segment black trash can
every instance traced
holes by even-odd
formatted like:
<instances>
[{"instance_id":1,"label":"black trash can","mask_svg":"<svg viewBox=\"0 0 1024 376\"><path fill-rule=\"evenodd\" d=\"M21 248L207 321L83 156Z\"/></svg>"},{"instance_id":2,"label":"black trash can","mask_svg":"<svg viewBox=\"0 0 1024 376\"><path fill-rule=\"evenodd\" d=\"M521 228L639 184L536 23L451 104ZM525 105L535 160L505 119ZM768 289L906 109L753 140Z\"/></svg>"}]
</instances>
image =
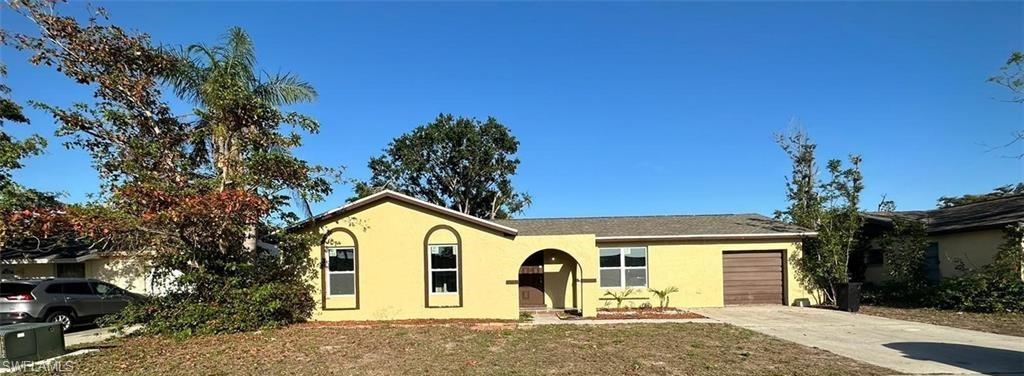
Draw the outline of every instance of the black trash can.
<instances>
[{"instance_id":1,"label":"black trash can","mask_svg":"<svg viewBox=\"0 0 1024 376\"><path fill-rule=\"evenodd\" d=\"M850 312L858 312L861 298L861 287L862 283L852 282L850 283L846 283L838 285L837 298L837 303L839 310Z\"/></svg>"}]
</instances>

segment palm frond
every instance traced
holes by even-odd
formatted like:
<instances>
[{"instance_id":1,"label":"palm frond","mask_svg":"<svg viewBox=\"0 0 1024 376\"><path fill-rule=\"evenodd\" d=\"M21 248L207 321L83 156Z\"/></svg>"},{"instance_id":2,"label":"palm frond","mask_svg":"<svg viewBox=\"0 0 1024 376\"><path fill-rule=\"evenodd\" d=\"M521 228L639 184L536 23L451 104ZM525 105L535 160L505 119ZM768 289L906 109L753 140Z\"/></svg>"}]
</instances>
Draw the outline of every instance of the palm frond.
<instances>
[{"instance_id":1,"label":"palm frond","mask_svg":"<svg viewBox=\"0 0 1024 376\"><path fill-rule=\"evenodd\" d=\"M285 105L311 102L316 99L317 93L311 84L302 80L293 74L287 73L272 76L268 75L268 80L257 85L254 89L254 94L259 98L275 105Z\"/></svg>"},{"instance_id":2,"label":"palm frond","mask_svg":"<svg viewBox=\"0 0 1024 376\"><path fill-rule=\"evenodd\" d=\"M208 70L200 60L194 56L197 51L209 57L209 50L200 45L193 45L186 48L180 49L170 52L175 56L177 63L174 70L166 77L164 77L164 82L171 87L176 95L185 100L203 106L203 100L200 90L206 79L206 75ZM207 64L213 64L216 62L211 58Z\"/></svg>"},{"instance_id":3,"label":"palm frond","mask_svg":"<svg viewBox=\"0 0 1024 376\"><path fill-rule=\"evenodd\" d=\"M242 28L237 26L229 29L225 39L224 49L225 55L224 57L230 64L241 72L248 73L250 77L255 76L251 73L255 71L256 57L254 44L252 40Z\"/></svg>"}]
</instances>

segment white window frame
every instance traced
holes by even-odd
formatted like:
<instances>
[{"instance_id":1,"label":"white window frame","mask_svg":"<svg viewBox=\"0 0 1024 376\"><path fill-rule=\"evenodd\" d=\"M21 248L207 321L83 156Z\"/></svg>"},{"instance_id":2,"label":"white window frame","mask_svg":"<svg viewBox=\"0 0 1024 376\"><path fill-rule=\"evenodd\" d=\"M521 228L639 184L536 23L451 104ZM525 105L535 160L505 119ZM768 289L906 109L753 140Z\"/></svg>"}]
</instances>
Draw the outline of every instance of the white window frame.
<instances>
[{"instance_id":1,"label":"white window frame","mask_svg":"<svg viewBox=\"0 0 1024 376\"><path fill-rule=\"evenodd\" d=\"M432 244L427 246L427 257L428 263L427 267L428 277L428 283L427 288L430 295L457 295L461 289L460 282L461 278L459 270L461 266L459 260L460 251L458 244ZM434 269L432 265L432 255L434 250L441 247L452 247L455 258L455 268ZM434 292L433 276L434 272L455 272L456 277L455 282L456 292Z\"/></svg>"},{"instance_id":2,"label":"white window frame","mask_svg":"<svg viewBox=\"0 0 1024 376\"><path fill-rule=\"evenodd\" d=\"M649 251L647 247L634 246L632 247L603 247L598 250L599 269L598 278L599 278L598 285L602 289L646 288L649 284ZM644 249L644 266L640 267L636 266L626 266L626 251L630 249L639 249ZM600 262L601 252L607 250L619 250L619 266L615 267L601 267ZM643 286L626 286L626 270L636 270L639 269L644 269L645 283ZM618 286L605 286L602 284L600 271L604 270L619 270L620 278L620 282Z\"/></svg>"},{"instance_id":3,"label":"white window frame","mask_svg":"<svg viewBox=\"0 0 1024 376\"><path fill-rule=\"evenodd\" d=\"M339 247L331 247L325 248L323 257L325 261L324 264L326 283L325 282L328 297L336 297L355 296L357 292L357 285L356 278L359 277L355 275L356 265L356 254L357 250L353 247ZM342 250L348 250L352 251L353 267L353 271L330 271L330 267L329 254L331 250L339 251ZM336 294L331 291L330 277L333 275L339 275L342 274L353 274L353 292L350 294Z\"/></svg>"}]
</instances>

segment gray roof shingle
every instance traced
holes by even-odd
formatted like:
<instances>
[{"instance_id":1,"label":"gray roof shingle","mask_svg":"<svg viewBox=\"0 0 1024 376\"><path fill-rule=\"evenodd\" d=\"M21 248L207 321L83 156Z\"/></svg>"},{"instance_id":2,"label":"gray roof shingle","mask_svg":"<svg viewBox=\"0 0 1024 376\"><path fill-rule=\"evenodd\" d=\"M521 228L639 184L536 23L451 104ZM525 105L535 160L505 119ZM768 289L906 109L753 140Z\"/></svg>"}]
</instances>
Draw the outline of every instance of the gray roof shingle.
<instances>
[{"instance_id":1,"label":"gray roof shingle","mask_svg":"<svg viewBox=\"0 0 1024 376\"><path fill-rule=\"evenodd\" d=\"M682 236L697 235L765 235L803 233L809 230L782 222L757 214L727 214L723 215L681 215L602 217L552 218L496 220L500 224L518 229L520 235L550 235L593 234L598 237Z\"/></svg>"},{"instance_id":2,"label":"gray roof shingle","mask_svg":"<svg viewBox=\"0 0 1024 376\"><path fill-rule=\"evenodd\" d=\"M1024 222L1024 195L1014 195L952 207L923 211L873 212L864 214L868 219L887 221L894 215L924 221L928 232L935 233L951 232L1000 227L1013 223Z\"/></svg>"}]
</instances>

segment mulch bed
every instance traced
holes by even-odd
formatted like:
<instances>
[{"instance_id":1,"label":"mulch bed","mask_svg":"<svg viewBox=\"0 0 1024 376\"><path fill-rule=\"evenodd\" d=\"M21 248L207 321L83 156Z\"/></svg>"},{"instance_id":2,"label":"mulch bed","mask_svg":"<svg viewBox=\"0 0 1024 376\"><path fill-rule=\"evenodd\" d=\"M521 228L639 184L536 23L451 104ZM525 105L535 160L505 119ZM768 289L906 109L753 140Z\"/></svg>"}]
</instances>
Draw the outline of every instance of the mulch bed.
<instances>
[{"instance_id":1,"label":"mulch bed","mask_svg":"<svg viewBox=\"0 0 1024 376\"><path fill-rule=\"evenodd\" d=\"M598 309L597 317L589 318L584 319L599 320L643 319L700 319L705 317L696 313L674 308L605 308L603 309Z\"/></svg>"}]
</instances>

